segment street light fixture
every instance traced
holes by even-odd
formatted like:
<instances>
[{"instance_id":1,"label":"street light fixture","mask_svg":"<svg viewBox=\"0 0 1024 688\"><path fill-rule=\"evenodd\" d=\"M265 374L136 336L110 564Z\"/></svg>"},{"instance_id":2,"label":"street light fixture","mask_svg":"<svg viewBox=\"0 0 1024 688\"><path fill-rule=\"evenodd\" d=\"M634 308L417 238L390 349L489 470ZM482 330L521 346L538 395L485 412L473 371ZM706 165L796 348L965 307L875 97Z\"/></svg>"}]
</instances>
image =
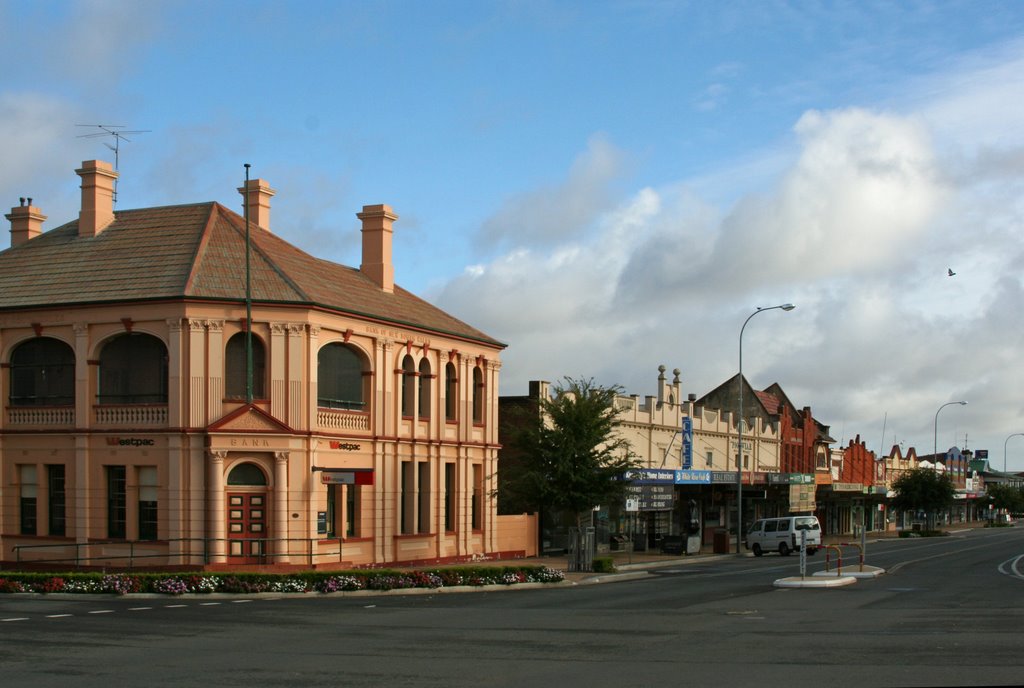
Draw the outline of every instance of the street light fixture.
<instances>
[{"instance_id":1,"label":"street light fixture","mask_svg":"<svg viewBox=\"0 0 1024 688\"><path fill-rule=\"evenodd\" d=\"M954 405L967 405L968 401L954 401L952 402L948 402L940 406L936 412L935 416L933 442L933 455L932 459L934 464L938 462L937 445L937 423L939 412L947 406ZM951 524L953 519L952 507L950 509L949 517ZM952 474L949 466L946 466L948 474L952 480Z\"/></svg>"},{"instance_id":2,"label":"street light fixture","mask_svg":"<svg viewBox=\"0 0 1024 688\"><path fill-rule=\"evenodd\" d=\"M737 534L736 551L737 555L741 554L741 549L743 536L742 531L742 490L743 468L742 461L743 453L742 440L744 416L743 411L743 394L742 351L743 333L748 322L757 314L776 309L787 311L793 310L795 306L789 303L769 307L759 308L748 316L741 328L739 339L739 399L738 403L739 409L737 427L738 431L737 456L736 460L737 470Z\"/></svg>"},{"instance_id":3,"label":"street light fixture","mask_svg":"<svg viewBox=\"0 0 1024 688\"><path fill-rule=\"evenodd\" d=\"M1009 439L1016 436L1024 436L1024 433L1015 433L1008 436L1004 442L1004 466L1003 473L1007 472L1007 444Z\"/></svg>"},{"instance_id":4,"label":"street light fixture","mask_svg":"<svg viewBox=\"0 0 1024 688\"><path fill-rule=\"evenodd\" d=\"M937 461L937 423L939 412L947 406L958 404L962 406L967 405L968 401L955 401L946 403L939 407L935 414L935 418L933 442L933 461Z\"/></svg>"}]
</instances>

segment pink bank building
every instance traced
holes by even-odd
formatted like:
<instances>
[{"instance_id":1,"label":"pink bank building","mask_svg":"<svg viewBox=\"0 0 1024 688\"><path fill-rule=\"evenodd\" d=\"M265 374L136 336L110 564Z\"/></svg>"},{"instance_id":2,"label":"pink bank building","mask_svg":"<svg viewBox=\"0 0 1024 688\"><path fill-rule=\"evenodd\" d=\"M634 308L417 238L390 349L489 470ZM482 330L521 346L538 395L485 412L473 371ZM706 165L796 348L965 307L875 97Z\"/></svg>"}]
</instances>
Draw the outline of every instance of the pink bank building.
<instances>
[{"instance_id":1,"label":"pink bank building","mask_svg":"<svg viewBox=\"0 0 1024 688\"><path fill-rule=\"evenodd\" d=\"M315 258L275 236L270 220L271 188L260 178L242 186L242 215L216 202L114 211L115 172L107 162L87 161L81 166L81 212L71 221L43 233L44 214L29 200L10 210L11 246L0 253L0 541L2 564L214 568L370 566L533 554L535 525L528 516L496 516L498 378L503 344L395 285L391 255L395 214L386 204L362 207L362 265L357 269Z\"/></svg>"}]
</instances>

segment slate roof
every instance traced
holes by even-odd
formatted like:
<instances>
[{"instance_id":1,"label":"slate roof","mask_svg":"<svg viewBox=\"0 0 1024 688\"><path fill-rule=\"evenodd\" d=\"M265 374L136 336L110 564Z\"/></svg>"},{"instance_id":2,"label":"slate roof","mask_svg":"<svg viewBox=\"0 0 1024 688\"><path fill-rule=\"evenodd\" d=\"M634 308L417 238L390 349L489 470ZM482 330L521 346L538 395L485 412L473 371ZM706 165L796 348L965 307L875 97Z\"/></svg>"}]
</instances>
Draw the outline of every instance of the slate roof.
<instances>
[{"instance_id":1,"label":"slate roof","mask_svg":"<svg viewBox=\"0 0 1024 688\"><path fill-rule=\"evenodd\" d=\"M25 243L0 252L0 310L82 305L147 300L243 300L245 296L245 220L217 202L195 204L117 211L113 222L96 237L78 237L77 220L46 232ZM272 233L250 225L250 267L252 303L314 306L456 336L503 348L503 344L396 285L393 293L386 293L359 270L313 257Z\"/></svg>"},{"instance_id":2,"label":"slate roof","mask_svg":"<svg viewBox=\"0 0 1024 688\"><path fill-rule=\"evenodd\" d=\"M762 404L767 412L772 415L776 415L779 413L780 403L779 399L773 395L763 391L755 391L755 394Z\"/></svg>"}]
</instances>

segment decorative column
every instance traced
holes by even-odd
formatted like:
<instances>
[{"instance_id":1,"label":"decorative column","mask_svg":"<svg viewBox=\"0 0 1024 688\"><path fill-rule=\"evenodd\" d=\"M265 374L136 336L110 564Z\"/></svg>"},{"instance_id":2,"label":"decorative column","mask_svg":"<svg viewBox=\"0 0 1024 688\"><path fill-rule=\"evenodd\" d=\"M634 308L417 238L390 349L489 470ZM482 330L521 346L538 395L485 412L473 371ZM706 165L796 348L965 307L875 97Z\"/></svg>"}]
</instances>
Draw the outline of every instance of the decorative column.
<instances>
[{"instance_id":1,"label":"decorative column","mask_svg":"<svg viewBox=\"0 0 1024 688\"><path fill-rule=\"evenodd\" d=\"M289 452L283 451L275 453L274 488L274 531L272 535L275 545L273 563L278 564L290 564L289 551L289 528L288 477L288 468Z\"/></svg>"},{"instance_id":2,"label":"decorative column","mask_svg":"<svg viewBox=\"0 0 1024 688\"><path fill-rule=\"evenodd\" d=\"M270 323L270 333L269 360L271 413L273 417L289 422L287 418L287 405L289 397L286 387L287 373L287 342L286 335L289 327L283 323Z\"/></svg>"},{"instance_id":3,"label":"decorative column","mask_svg":"<svg viewBox=\"0 0 1024 688\"><path fill-rule=\"evenodd\" d=\"M227 451L210 451L209 455L207 488L208 506L206 535L211 563L226 563L226 516L224 485L224 461L227 456Z\"/></svg>"},{"instance_id":4,"label":"decorative column","mask_svg":"<svg viewBox=\"0 0 1024 688\"><path fill-rule=\"evenodd\" d=\"M187 368L188 382L188 406L189 410L188 427L201 428L208 426L205 394L206 390L205 341L205 321L193 319L187 319L189 343L189 359Z\"/></svg>"},{"instance_id":5,"label":"decorative column","mask_svg":"<svg viewBox=\"0 0 1024 688\"><path fill-rule=\"evenodd\" d=\"M168 414L167 421L169 427L182 427L187 416L182 397L182 374L188 374L182 355L182 338L183 326L180 318L171 318L166 320L168 331L167 345L168 349Z\"/></svg>"},{"instance_id":6,"label":"decorative column","mask_svg":"<svg viewBox=\"0 0 1024 688\"><path fill-rule=\"evenodd\" d=\"M318 368L319 340L321 328L317 325L309 325L306 344L304 365L303 358L302 335L306 333L306 328L300 324L291 324L289 328L290 361L289 370L289 413L288 422L290 426L298 430L311 429L318 432L319 424L317 419L318 399L318 386L317 382ZM306 383L305 403L303 406L302 382Z\"/></svg>"},{"instance_id":7,"label":"decorative column","mask_svg":"<svg viewBox=\"0 0 1024 688\"><path fill-rule=\"evenodd\" d=\"M88 323L73 323L75 343L75 409L74 428L85 428L91 425L90 409L92 376L88 358L89 352L89 328Z\"/></svg>"},{"instance_id":8,"label":"decorative column","mask_svg":"<svg viewBox=\"0 0 1024 688\"><path fill-rule=\"evenodd\" d=\"M223 401L225 397L225 363L224 320L206 320L207 336L206 346L199 354L206 360L200 371L205 371L207 383L206 423L211 422L223 416ZM196 368L191 372L195 376Z\"/></svg>"}]
</instances>

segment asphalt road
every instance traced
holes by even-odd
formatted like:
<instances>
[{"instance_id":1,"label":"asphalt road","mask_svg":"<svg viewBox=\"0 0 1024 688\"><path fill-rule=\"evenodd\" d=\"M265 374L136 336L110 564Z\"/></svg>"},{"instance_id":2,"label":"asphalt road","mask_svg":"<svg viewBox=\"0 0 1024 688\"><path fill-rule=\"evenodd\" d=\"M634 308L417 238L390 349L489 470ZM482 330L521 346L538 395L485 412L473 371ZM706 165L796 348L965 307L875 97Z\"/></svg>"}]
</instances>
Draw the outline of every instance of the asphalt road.
<instances>
[{"instance_id":1,"label":"asphalt road","mask_svg":"<svg viewBox=\"0 0 1024 688\"><path fill-rule=\"evenodd\" d=\"M703 559L653 571L647 578L597 585L450 594L228 598L100 598L0 596L0 679L4 686L362 686L921 686L1020 685L1024 680L1024 528L975 530L949 538L901 540L869 545L867 562L888 569L888 574L838 589L779 589L772 581L797 573L798 558L773 556ZM815 569L825 564L821 554L810 558Z\"/></svg>"}]
</instances>

